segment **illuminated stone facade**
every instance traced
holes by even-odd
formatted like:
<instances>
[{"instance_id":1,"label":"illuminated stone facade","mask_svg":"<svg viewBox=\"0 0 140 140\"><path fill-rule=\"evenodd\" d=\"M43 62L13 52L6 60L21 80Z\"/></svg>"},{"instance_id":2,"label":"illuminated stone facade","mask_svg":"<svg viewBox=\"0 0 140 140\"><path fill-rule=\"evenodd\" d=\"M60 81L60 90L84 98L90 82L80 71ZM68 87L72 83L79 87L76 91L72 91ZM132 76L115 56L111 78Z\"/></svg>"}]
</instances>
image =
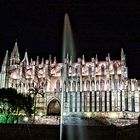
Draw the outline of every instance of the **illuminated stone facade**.
<instances>
[{"instance_id":1,"label":"illuminated stone facade","mask_svg":"<svg viewBox=\"0 0 140 140\"><path fill-rule=\"evenodd\" d=\"M0 76L0 88L6 88L11 87L15 88L19 92L26 94L30 93L31 94L38 92L36 96L36 113L51 114L59 113L60 109L60 104L62 88L62 83L63 83L64 95L64 112L100 112L113 111L118 112L123 111L140 112L140 91L139 84L138 80L134 79L128 79L128 75L127 71L125 55L122 48L121 52L121 56L120 60L111 60L110 55L106 57L105 61L99 61L97 56L91 59L90 63L85 61L84 55L76 60L78 61L73 63L71 57L67 56L64 63L57 63L56 58L52 60L50 55L49 60L44 60L42 57L41 63L38 56L34 62L31 58L30 62L26 51L23 60L20 60L20 55L18 49L17 42L16 42L13 50L9 59L7 50L2 66ZM63 77L63 82L62 81Z\"/></svg>"}]
</instances>

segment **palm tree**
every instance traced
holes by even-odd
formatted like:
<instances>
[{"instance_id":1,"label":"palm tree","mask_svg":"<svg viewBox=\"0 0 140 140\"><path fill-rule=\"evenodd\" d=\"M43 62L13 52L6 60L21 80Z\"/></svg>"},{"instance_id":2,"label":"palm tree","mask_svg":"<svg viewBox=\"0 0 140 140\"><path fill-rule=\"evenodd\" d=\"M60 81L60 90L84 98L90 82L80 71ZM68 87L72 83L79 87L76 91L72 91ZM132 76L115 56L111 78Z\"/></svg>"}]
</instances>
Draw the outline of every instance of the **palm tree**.
<instances>
[{"instance_id":1,"label":"palm tree","mask_svg":"<svg viewBox=\"0 0 140 140\"><path fill-rule=\"evenodd\" d=\"M44 96L43 90L40 86L36 86L29 89L29 90L33 95L34 103L33 116L33 124L35 122L36 108L36 98L37 94L40 94L43 98Z\"/></svg>"}]
</instances>

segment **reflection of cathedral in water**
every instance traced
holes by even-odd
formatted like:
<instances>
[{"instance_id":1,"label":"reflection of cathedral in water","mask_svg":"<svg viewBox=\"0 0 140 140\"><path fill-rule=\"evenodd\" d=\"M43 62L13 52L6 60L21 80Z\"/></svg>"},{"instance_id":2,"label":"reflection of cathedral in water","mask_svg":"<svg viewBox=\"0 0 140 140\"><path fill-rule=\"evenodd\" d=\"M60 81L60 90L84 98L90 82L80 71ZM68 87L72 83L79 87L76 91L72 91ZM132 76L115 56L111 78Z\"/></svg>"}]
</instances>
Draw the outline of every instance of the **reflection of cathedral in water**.
<instances>
[{"instance_id":1,"label":"reflection of cathedral in water","mask_svg":"<svg viewBox=\"0 0 140 140\"><path fill-rule=\"evenodd\" d=\"M40 61L39 56L35 61L31 59L29 62L27 52L26 51L23 60L20 60L20 56L18 50L17 42L16 42L13 50L9 59L7 50L1 70L0 77L1 81L0 88L11 87L15 88L19 92L27 94L28 93L32 94L30 89L34 90L36 88L38 88L38 93L36 97L37 107L37 111L45 114L58 113L59 115L60 107L60 102L62 87L62 77L64 78L63 82L64 86L64 112L88 112L121 111L125 111L140 112L140 97L139 84L138 80L134 79L128 79L127 74L126 60L125 55L122 48L121 52L121 56L120 60L111 60L110 55L106 57L105 61L98 61L98 57L92 58L90 62L86 62L83 55L82 58L78 58L76 62L72 62L71 57L67 56L64 63L57 63L56 58L52 60L50 56L48 61L43 59Z\"/></svg>"}]
</instances>

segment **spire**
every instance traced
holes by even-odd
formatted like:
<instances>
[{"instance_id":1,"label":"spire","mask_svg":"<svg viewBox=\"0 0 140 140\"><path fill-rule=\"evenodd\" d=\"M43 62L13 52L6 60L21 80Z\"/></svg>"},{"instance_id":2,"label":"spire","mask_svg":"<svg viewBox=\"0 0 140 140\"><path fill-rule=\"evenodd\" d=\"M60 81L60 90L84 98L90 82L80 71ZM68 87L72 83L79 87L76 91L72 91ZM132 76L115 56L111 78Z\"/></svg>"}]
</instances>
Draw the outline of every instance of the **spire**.
<instances>
[{"instance_id":1,"label":"spire","mask_svg":"<svg viewBox=\"0 0 140 140\"><path fill-rule=\"evenodd\" d=\"M93 56L91 59L92 64L93 63L95 63L95 60Z\"/></svg>"},{"instance_id":2,"label":"spire","mask_svg":"<svg viewBox=\"0 0 140 140\"><path fill-rule=\"evenodd\" d=\"M54 62L52 63L56 64L57 62L56 57L54 57Z\"/></svg>"},{"instance_id":3,"label":"spire","mask_svg":"<svg viewBox=\"0 0 140 140\"><path fill-rule=\"evenodd\" d=\"M31 65L33 63L33 59L31 57L30 62Z\"/></svg>"},{"instance_id":4,"label":"spire","mask_svg":"<svg viewBox=\"0 0 140 140\"><path fill-rule=\"evenodd\" d=\"M6 50L6 52L2 65L1 71L6 72L6 71L8 64L8 59L9 61L8 54L8 50Z\"/></svg>"},{"instance_id":5,"label":"spire","mask_svg":"<svg viewBox=\"0 0 140 140\"><path fill-rule=\"evenodd\" d=\"M17 42L15 42L13 50L11 54L10 63L12 65L19 63L20 59L19 58L19 54Z\"/></svg>"},{"instance_id":6,"label":"spire","mask_svg":"<svg viewBox=\"0 0 140 140\"><path fill-rule=\"evenodd\" d=\"M27 49L25 52L24 59L21 61L24 62L27 64L25 65L29 65L28 54L27 53Z\"/></svg>"},{"instance_id":7,"label":"spire","mask_svg":"<svg viewBox=\"0 0 140 140\"><path fill-rule=\"evenodd\" d=\"M121 48L121 61L125 61L125 56L123 48Z\"/></svg>"},{"instance_id":8,"label":"spire","mask_svg":"<svg viewBox=\"0 0 140 140\"><path fill-rule=\"evenodd\" d=\"M9 62L8 54L8 50L6 50L6 52L3 62L1 69L0 80L1 80L0 87L1 88L7 88L7 83L8 85L7 81L8 83L7 75L8 77L8 60Z\"/></svg>"},{"instance_id":9,"label":"spire","mask_svg":"<svg viewBox=\"0 0 140 140\"><path fill-rule=\"evenodd\" d=\"M15 42L13 50L11 54L12 56L12 53L15 57L16 54L19 58L19 54L17 42Z\"/></svg>"},{"instance_id":10,"label":"spire","mask_svg":"<svg viewBox=\"0 0 140 140\"><path fill-rule=\"evenodd\" d=\"M85 58L83 54L82 56L82 65L86 64L85 63Z\"/></svg>"},{"instance_id":11,"label":"spire","mask_svg":"<svg viewBox=\"0 0 140 140\"><path fill-rule=\"evenodd\" d=\"M42 56L42 59L41 64L44 65L44 58Z\"/></svg>"},{"instance_id":12,"label":"spire","mask_svg":"<svg viewBox=\"0 0 140 140\"><path fill-rule=\"evenodd\" d=\"M110 53L108 53L108 59L110 63Z\"/></svg>"},{"instance_id":13,"label":"spire","mask_svg":"<svg viewBox=\"0 0 140 140\"><path fill-rule=\"evenodd\" d=\"M95 63L97 64L98 62L98 57L96 53Z\"/></svg>"},{"instance_id":14,"label":"spire","mask_svg":"<svg viewBox=\"0 0 140 140\"><path fill-rule=\"evenodd\" d=\"M6 53L3 61L3 65L7 65L8 61L8 50L6 50Z\"/></svg>"},{"instance_id":15,"label":"spire","mask_svg":"<svg viewBox=\"0 0 140 140\"><path fill-rule=\"evenodd\" d=\"M67 51L66 60L68 64L69 62L69 55Z\"/></svg>"},{"instance_id":16,"label":"spire","mask_svg":"<svg viewBox=\"0 0 140 140\"><path fill-rule=\"evenodd\" d=\"M39 56L37 56L36 63L36 65L39 65Z\"/></svg>"},{"instance_id":17,"label":"spire","mask_svg":"<svg viewBox=\"0 0 140 140\"><path fill-rule=\"evenodd\" d=\"M70 56L70 65L72 65L72 56Z\"/></svg>"},{"instance_id":18,"label":"spire","mask_svg":"<svg viewBox=\"0 0 140 140\"><path fill-rule=\"evenodd\" d=\"M121 49L121 53L124 53L124 51L122 47Z\"/></svg>"}]
</instances>

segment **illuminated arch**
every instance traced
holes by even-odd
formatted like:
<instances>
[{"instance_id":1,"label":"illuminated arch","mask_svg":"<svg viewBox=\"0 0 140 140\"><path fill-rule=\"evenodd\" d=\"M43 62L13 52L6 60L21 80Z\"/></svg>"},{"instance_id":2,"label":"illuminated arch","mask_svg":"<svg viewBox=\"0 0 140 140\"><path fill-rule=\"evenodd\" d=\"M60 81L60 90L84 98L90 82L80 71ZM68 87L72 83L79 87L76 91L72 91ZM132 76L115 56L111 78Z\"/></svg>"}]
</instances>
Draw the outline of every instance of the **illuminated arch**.
<instances>
[{"instance_id":1,"label":"illuminated arch","mask_svg":"<svg viewBox=\"0 0 140 140\"><path fill-rule=\"evenodd\" d=\"M92 80L92 90L95 90L95 82L96 81Z\"/></svg>"},{"instance_id":2,"label":"illuminated arch","mask_svg":"<svg viewBox=\"0 0 140 140\"><path fill-rule=\"evenodd\" d=\"M97 80L96 83L96 89L98 92L99 88L99 80Z\"/></svg>"},{"instance_id":3,"label":"illuminated arch","mask_svg":"<svg viewBox=\"0 0 140 140\"><path fill-rule=\"evenodd\" d=\"M73 81L72 86L72 90L75 91L76 91L76 81Z\"/></svg>"},{"instance_id":4,"label":"illuminated arch","mask_svg":"<svg viewBox=\"0 0 140 140\"><path fill-rule=\"evenodd\" d=\"M88 80L86 80L86 87L87 91L90 91L90 81Z\"/></svg>"},{"instance_id":5,"label":"illuminated arch","mask_svg":"<svg viewBox=\"0 0 140 140\"><path fill-rule=\"evenodd\" d=\"M60 100L56 98L53 98L49 100L47 107L47 115L60 115L60 111L61 105L60 104Z\"/></svg>"}]
</instances>

